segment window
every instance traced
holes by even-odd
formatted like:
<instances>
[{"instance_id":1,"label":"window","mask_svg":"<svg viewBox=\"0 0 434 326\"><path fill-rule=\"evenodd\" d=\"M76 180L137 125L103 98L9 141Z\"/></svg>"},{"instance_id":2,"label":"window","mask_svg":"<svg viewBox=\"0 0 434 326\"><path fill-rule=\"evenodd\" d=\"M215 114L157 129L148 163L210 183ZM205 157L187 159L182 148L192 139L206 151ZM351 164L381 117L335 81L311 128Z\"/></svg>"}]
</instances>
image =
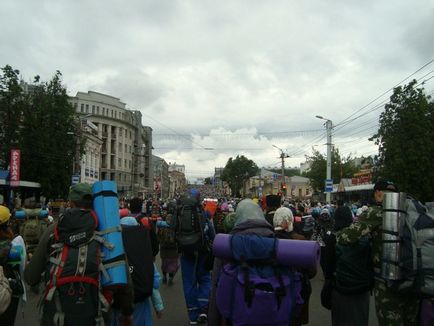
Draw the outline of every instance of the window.
<instances>
[{"instance_id":1,"label":"window","mask_svg":"<svg viewBox=\"0 0 434 326\"><path fill-rule=\"evenodd\" d=\"M127 167L127 160L125 158L124 162L124 166Z\"/></svg>"},{"instance_id":2,"label":"window","mask_svg":"<svg viewBox=\"0 0 434 326\"><path fill-rule=\"evenodd\" d=\"M120 158L118 158L118 168L121 168L122 166L122 159Z\"/></svg>"},{"instance_id":3,"label":"window","mask_svg":"<svg viewBox=\"0 0 434 326\"><path fill-rule=\"evenodd\" d=\"M99 116L100 113L99 106L97 106L97 113Z\"/></svg>"},{"instance_id":4,"label":"window","mask_svg":"<svg viewBox=\"0 0 434 326\"><path fill-rule=\"evenodd\" d=\"M95 105L92 105L92 114L95 114Z\"/></svg>"},{"instance_id":5,"label":"window","mask_svg":"<svg viewBox=\"0 0 434 326\"><path fill-rule=\"evenodd\" d=\"M103 115L107 114L105 112L105 108L103 106L102 111L102 115Z\"/></svg>"},{"instance_id":6,"label":"window","mask_svg":"<svg viewBox=\"0 0 434 326\"><path fill-rule=\"evenodd\" d=\"M122 127L119 127L119 136L122 137L123 131L122 132Z\"/></svg>"},{"instance_id":7,"label":"window","mask_svg":"<svg viewBox=\"0 0 434 326\"><path fill-rule=\"evenodd\" d=\"M129 134L129 138L132 139L132 134L130 130Z\"/></svg>"},{"instance_id":8,"label":"window","mask_svg":"<svg viewBox=\"0 0 434 326\"><path fill-rule=\"evenodd\" d=\"M120 154L122 151L122 145L120 142L118 145L118 150Z\"/></svg>"},{"instance_id":9,"label":"window","mask_svg":"<svg viewBox=\"0 0 434 326\"><path fill-rule=\"evenodd\" d=\"M89 113L89 106L90 105L86 104L86 108L85 112L88 113Z\"/></svg>"},{"instance_id":10,"label":"window","mask_svg":"<svg viewBox=\"0 0 434 326\"><path fill-rule=\"evenodd\" d=\"M125 138L127 138L127 130L125 128Z\"/></svg>"},{"instance_id":11,"label":"window","mask_svg":"<svg viewBox=\"0 0 434 326\"><path fill-rule=\"evenodd\" d=\"M111 116L113 119L114 114L113 116L113 110L111 110Z\"/></svg>"},{"instance_id":12,"label":"window","mask_svg":"<svg viewBox=\"0 0 434 326\"><path fill-rule=\"evenodd\" d=\"M80 110L83 114L84 110L84 105L82 102L81 106L81 110Z\"/></svg>"},{"instance_id":13,"label":"window","mask_svg":"<svg viewBox=\"0 0 434 326\"><path fill-rule=\"evenodd\" d=\"M129 152L128 151L128 147L126 143L125 145L125 153Z\"/></svg>"},{"instance_id":14,"label":"window","mask_svg":"<svg viewBox=\"0 0 434 326\"><path fill-rule=\"evenodd\" d=\"M114 114L115 119L117 119L117 111L115 111Z\"/></svg>"},{"instance_id":15,"label":"window","mask_svg":"<svg viewBox=\"0 0 434 326\"><path fill-rule=\"evenodd\" d=\"M129 166L130 170L132 166L132 163L130 159L129 161Z\"/></svg>"}]
</instances>

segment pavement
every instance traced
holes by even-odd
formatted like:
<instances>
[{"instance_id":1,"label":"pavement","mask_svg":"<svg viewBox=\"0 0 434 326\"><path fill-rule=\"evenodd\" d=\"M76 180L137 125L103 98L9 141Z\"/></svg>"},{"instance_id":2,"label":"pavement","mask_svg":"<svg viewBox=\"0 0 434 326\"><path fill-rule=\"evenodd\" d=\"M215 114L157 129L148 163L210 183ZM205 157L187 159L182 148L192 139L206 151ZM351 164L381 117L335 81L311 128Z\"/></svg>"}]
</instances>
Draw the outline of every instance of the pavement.
<instances>
[{"instance_id":1,"label":"pavement","mask_svg":"<svg viewBox=\"0 0 434 326\"><path fill-rule=\"evenodd\" d=\"M153 325L158 326L180 326L189 325L186 307L183 294L181 272L179 271L175 276L173 285L171 286L162 284L160 288L160 292L164 302L165 307L162 318L158 319L155 315ZM312 281L312 295L310 301L310 321L308 325L313 326L331 326L331 312L321 306L320 298L320 294L323 282L323 278L320 271L317 276ZM16 326L39 325L37 306L39 300L39 296L30 291L27 305L25 305L23 310L20 309L17 314ZM371 295L370 310L370 319L369 326L379 326L375 314L374 298ZM157 256L157 265L160 269L160 261Z\"/></svg>"}]
</instances>

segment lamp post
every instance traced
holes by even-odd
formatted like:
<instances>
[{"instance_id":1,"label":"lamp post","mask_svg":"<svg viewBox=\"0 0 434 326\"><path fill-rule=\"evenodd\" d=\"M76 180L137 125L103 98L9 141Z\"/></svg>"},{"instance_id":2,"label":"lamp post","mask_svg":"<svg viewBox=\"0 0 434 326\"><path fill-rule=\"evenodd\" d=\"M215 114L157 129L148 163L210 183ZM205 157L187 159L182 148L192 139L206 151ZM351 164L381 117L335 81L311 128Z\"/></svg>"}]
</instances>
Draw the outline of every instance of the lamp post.
<instances>
[{"instance_id":1,"label":"lamp post","mask_svg":"<svg viewBox=\"0 0 434 326\"><path fill-rule=\"evenodd\" d=\"M326 121L325 125L327 134L327 155L326 176L325 188L326 194L326 202L330 204L331 198L331 194L333 182L330 180L332 180L331 173L331 154L332 138L332 134L333 124L331 120L318 115L315 116L315 117ZM330 187L330 182L331 184L331 190Z\"/></svg>"}]
</instances>

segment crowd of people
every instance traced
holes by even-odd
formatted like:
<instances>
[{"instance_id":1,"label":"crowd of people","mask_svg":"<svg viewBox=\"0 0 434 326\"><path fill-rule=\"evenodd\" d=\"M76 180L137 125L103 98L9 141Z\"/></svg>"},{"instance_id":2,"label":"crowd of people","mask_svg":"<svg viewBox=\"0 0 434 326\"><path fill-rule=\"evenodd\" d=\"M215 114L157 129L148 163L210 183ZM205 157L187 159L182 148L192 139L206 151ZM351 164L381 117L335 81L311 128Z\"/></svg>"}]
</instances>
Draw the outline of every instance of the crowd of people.
<instances>
[{"instance_id":1,"label":"crowd of people","mask_svg":"<svg viewBox=\"0 0 434 326\"><path fill-rule=\"evenodd\" d=\"M92 193L90 185L78 184L71 187L68 199L68 207L58 216L53 217L50 211L37 206L35 201L28 201L24 208L13 210L0 205L0 325L14 325L19 302L26 299L26 288L41 295L41 325L152 325L153 309L157 318L163 317L164 301L159 291L160 284L173 285L176 273L181 269L183 291L190 325L205 323L212 326L231 325L305 325L314 317L309 312L309 300L312 295L320 296L322 305L331 311L332 325L368 325L370 296L373 292L379 325L431 325L421 315L432 310L432 302L410 292L404 294L389 286L385 280L380 278L382 241L382 203L385 193L398 191L395 184L385 181L375 183L374 192L375 204L369 206L346 203L340 200L333 204L305 201L295 201L276 195L269 195L259 199L239 199L219 198L203 200L213 192L210 188L205 195L195 188L188 189L178 198L167 200L133 198L121 201L120 223L128 279L125 286L103 286L104 267L101 263L101 246L107 246L98 232L97 221L92 211ZM315 264L290 263L279 261L277 248L285 243L302 248L318 246L320 272ZM321 293L312 293L310 280L319 273L323 275L324 285ZM230 256L217 255L215 239L229 242ZM122 264L118 261L112 261L110 267ZM158 254L162 265L155 263Z\"/></svg>"}]
</instances>

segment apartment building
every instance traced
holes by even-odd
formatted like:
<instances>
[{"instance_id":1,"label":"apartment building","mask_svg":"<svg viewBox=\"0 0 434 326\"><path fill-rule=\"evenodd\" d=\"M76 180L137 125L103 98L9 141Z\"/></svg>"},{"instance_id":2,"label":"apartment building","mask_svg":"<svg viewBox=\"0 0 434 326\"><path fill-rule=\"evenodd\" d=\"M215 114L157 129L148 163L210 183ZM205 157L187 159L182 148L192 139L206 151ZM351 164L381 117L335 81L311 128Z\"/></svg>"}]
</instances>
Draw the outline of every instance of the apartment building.
<instances>
[{"instance_id":1,"label":"apartment building","mask_svg":"<svg viewBox=\"0 0 434 326\"><path fill-rule=\"evenodd\" d=\"M86 92L78 92L75 97L70 97L70 102L82 120L90 121L97 129L97 135L102 140L100 156L100 180L112 180L117 182L119 196L125 197L142 196L152 192L153 180L151 164L152 146L152 127L142 126L142 116L140 111L126 109L126 103L121 102L119 98L97 92L90 91Z\"/></svg>"}]
</instances>

